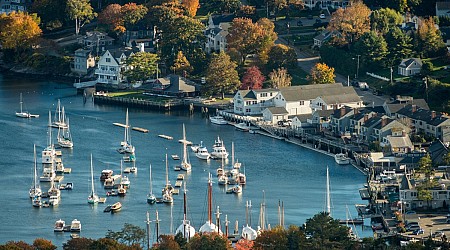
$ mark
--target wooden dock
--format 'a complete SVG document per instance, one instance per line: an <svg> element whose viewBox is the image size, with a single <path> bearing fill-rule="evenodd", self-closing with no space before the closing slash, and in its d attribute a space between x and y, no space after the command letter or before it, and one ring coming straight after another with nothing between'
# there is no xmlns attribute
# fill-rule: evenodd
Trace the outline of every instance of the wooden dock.
<svg viewBox="0 0 450 250"><path fill-rule="evenodd" d="M169 140L173 140L173 137L166 135L161 134L159 135L158 136L158 137L163 138Z"/></svg>
<svg viewBox="0 0 450 250"><path fill-rule="evenodd" d="M121 123L113 123L113 125L118 126L125 128L126 128L126 125Z"/></svg>
<svg viewBox="0 0 450 250"><path fill-rule="evenodd" d="M179 189L173 189L172 194L175 195L179 195Z"/></svg>
<svg viewBox="0 0 450 250"><path fill-rule="evenodd" d="M180 180L176 181L175 186L176 187L181 187L182 186L182 182L183 181Z"/></svg>
<svg viewBox="0 0 450 250"><path fill-rule="evenodd" d="M144 133L148 133L150 131L148 129L137 127L132 127L132 131L133 130Z"/></svg>
<svg viewBox="0 0 450 250"><path fill-rule="evenodd" d="M171 155L171 158L174 160L180 160L180 157L178 155L174 154L175 155Z"/></svg>
<svg viewBox="0 0 450 250"><path fill-rule="evenodd" d="M177 176L177 180L184 180L184 174L178 174Z"/></svg>
<svg viewBox="0 0 450 250"><path fill-rule="evenodd" d="M64 168L64 169L63 173L66 174L70 174L72 170L70 169L72 168Z"/></svg>
<svg viewBox="0 0 450 250"><path fill-rule="evenodd" d="M61 182L64 178L64 176L56 176L54 179L55 182Z"/></svg>
<svg viewBox="0 0 450 250"><path fill-rule="evenodd" d="M99 199L98 203L105 203L106 201L106 197L99 197Z"/></svg>

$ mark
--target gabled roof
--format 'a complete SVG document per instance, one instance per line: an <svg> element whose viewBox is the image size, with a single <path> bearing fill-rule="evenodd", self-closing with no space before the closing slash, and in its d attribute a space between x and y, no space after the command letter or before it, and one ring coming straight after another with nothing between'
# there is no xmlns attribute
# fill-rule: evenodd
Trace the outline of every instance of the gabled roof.
<svg viewBox="0 0 450 250"><path fill-rule="evenodd" d="M330 96L327 100L332 101L328 104L336 103L340 103L347 102L347 100L354 100L353 94L357 96L355 91L353 87L343 87L341 83L335 83L333 84L321 84L309 85L293 86L279 89L281 94L287 102L297 101L304 100L311 100L321 96L322 98ZM340 95L344 96L344 98L337 97Z"/></svg>
<svg viewBox="0 0 450 250"><path fill-rule="evenodd" d="M418 65L418 67L421 67L422 66L422 62L421 59L417 58L411 58L407 59L403 59L400 64L399 67L406 68L410 67L415 61Z"/></svg>
<svg viewBox="0 0 450 250"><path fill-rule="evenodd" d="M392 122L396 121L396 120L388 118L389 117L385 116L386 122L384 126L383 127L381 122L373 127L376 129L381 129L386 126L390 124ZM382 117L381 117L382 119L384 118Z"/></svg>
<svg viewBox="0 0 450 250"><path fill-rule="evenodd" d="M247 100L256 100L257 98L253 91L254 90L239 90L238 92L242 98L242 99Z"/></svg>
<svg viewBox="0 0 450 250"><path fill-rule="evenodd" d="M398 111L397 113L401 115L406 116L412 119L417 120L423 121L430 125L437 126L445 122L449 122L449 118L444 116L441 112L440 112L430 111L416 106L415 108L415 112L412 112L413 108L413 105L409 104L403 108ZM432 118L432 116L433 112L435 112L435 118Z"/></svg>
<svg viewBox="0 0 450 250"><path fill-rule="evenodd" d="M440 140L439 140L432 142L433 143L429 146L428 150L430 153L431 158L434 163L442 163L443 159L442 161L443 156L447 154L450 150L450 149L445 146Z"/></svg>
<svg viewBox="0 0 450 250"><path fill-rule="evenodd" d="M299 121L303 122L307 122L307 120L311 118L311 114L303 114L299 115L295 115L294 117L298 119Z"/></svg>
<svg viewBox="0 0 450 250"><path fill-rule="evenodd" d="M343 117L354 110L353 108L347 106L343 106L345 107L339 109L333 110L332 116L335 118L339 119ZM342 110L340 109L344 109L343 116L342 114Z"/></svg>
<svg viewBox="0 0 450 250"><path fill-rule="evenodd" d="M289 112L283 107L271 107L267 108L267 109L270 113L280 115L285 114L289 114Z"/></svg>
<svg viewBox="0 0 450 250"><path fill-rule="evenodd" d="M316 114L321 117L328 117L333 114L335 110L331 110L333 109L329 110L318 110L312 113L315 114Z"/></svg>
<svg viewBox="0 0 450 250"><path fill-rule="evenodd" d="M350 103L359 102L362 100L361 99L357 94L353 87L343 87L345 91L342 91L342 93L335 95L329 95L321 96L321 98L324 102L328 104L339 103Z"/></svg>
<svg viewBox="0 0 450 250"><path fill-rule="evenodd" d="M373 127L377 124L381 122L382 118L378 116L374 116L370 117L367 121L366 120L362 126L365 127L370 128L368 127Z"/></svg>
<svg viewBox="0 0 450 250"><path fill-rule="evenodd" d="M400 185L400 190L410 190L414 189L414 185L412 184L410 180L407 176L408 175L402 175L402 177Z"/></svg>
<svg viewBox="0 0 450 250"><path fill-rule="evenodd" d="M233 14L222 14L220 15L212 15L211 18L215 26L219 25L221 23L228 22L232 22L235 17L235 15Z"/></svg>
<svg viewBox="0 0 450 250"><path fill-rule="evenodd" d="M167 89L163 90L166 92L177 93L186 93L195 92L195 86L188 80L177 75L170 75L170 85ZM192 84L188 84L188 82L190 83Z"/></svg>
<svg viewBox="0 0 450 250"><path fill-rule="evenodd" d="M413 148L413 145L409 137L410 136L392 136L388 135L387 138L388 141L392 148L405 148L403 147Z"/></svg>
<svg viewBox="0 0 450 250"><path fill-rule="evenodd" d="M387 103L386 105L390 111L392 113L396 113L401 109L408 105L409 104L413 104L423 109L429 110L429 107L427 103L424 99L410 99L403 103L399 102L398 100L394 101L391 103Z"/></svg>

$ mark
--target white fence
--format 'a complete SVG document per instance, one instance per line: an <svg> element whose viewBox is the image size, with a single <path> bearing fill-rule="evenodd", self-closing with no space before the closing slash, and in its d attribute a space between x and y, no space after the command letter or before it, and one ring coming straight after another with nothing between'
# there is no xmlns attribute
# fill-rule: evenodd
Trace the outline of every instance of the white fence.
<svg viewBox="0 0 450 250"><path fill-rule="evenodd" d="M367 72L366 73L366 74L375 78L380 79L386 81L390 81L390 79L385 77L380 76L373 73Z"/></svg>

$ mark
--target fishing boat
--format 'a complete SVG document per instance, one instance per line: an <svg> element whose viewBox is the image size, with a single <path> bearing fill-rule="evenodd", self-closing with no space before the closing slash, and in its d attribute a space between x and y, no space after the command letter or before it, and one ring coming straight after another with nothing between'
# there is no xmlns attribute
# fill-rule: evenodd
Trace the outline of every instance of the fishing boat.
<svg viewBox="0 0 450 250"><path fill-rule="evenodd" d="M180 160L180 157L176 154L172 154L171 157L173 160Z"/></svg>
<svg viewBox="0 0 450 250"><path fill-rule="evenodd" d="M191 225L189 220L187 220L187 198L186 191L187 193L186 186L184 188L184 196L183 201L184 199L183 212L183 219L182 223L177 229L175 233L176 235L180 233L181 233L184 238L188 240L193 237L194 237L196 231L194 227L192 226Z"/></svg>
<svg viewBox="0 0 450 250"><path fill-rule="evenodd" d="M111 209L112 205L109 205L106 207L105 208L103 211L104 212L111 212Z"/></svg>
<svg viewBox="0 0 450 250"><path fill-rule="evenodd" d="M341 165L345 165L350 164L350 158L348 157L343 153L339 153L334 155L334 158L337 164Z"/></svg>
<svg viewBox="0 0 450 250"><path fill-rule="evenodd" d="M56 221L54 227L54 232L63 232L65 225L65 221L61 219L60 219Z"/></svg>
<svg viewBox="0 0 450 250"><path fill-rule="evenodd" d="M115 213L120 211L122 209L122 205L121 202L117 202L113 204L110 209L111 213Z"/></svg>
<svg viewBox="0 0 450 250"><path fill-rule="evenodd" d="M91 155L90 162L91 180L91 191L90 195L89 195L87 200L89 204L97 204L99 200L99 198L97 194L95 192L95 188L93 179L93 170L92 153Z"/></svg>
<svg viewBox="0 0 450 250"><path fill-rule="evenodd" d="M246 225L242 230L241 237L244 239L249 240L251 241L256 239L258 235L256 230L254 230L251 226L251 210L250 212L248 211L252 209L251 208L251 201L246 201ZM250 220L250 225L249 223Z"/></svg>
<svg viewBox="0 0 450 250"><path fill-rule="evenodd" d="M56 155L56 151L52 142L52 130L50 126L51 124L51 113L49 110L49 124L48 133L47 146L42 152L42 159L43 173L41 177L40 175L40 181L43 182L49 182L53 181L56 175L56 173L54 167Z"/></svg>
<svg viewBox="0 0 450 250"><path fill-rule="evenodd" d="M182 141L183 147L183 156L181 165L181 169L187 171L191 171L191 164L189 160L189 158L187 152L187 143L185 130L185 126L183 123L183 137Z"/></svg>
<svg viewBox="0 0 450 250"><path fill-rule="evenodd" d="M217 116L211 116L209 119L211 123L218 125L226 125L229 123L224 119L225 118L219 115L215 115Z"/></svg>
<svg viewBox="0 0 450 250"><path fill-rule="evenodd" d="M212 178L211 174L209 174L208 181L208 219L205 224L200 227L199 232L200 233L217 233L221 235L222 235L222 233L221 229L214 224L212 220ZM218 218L217 219L217 223L221 223L220 222L219 214L220 215L219 207L217 207L217 211L216 213Z"/></svg>
<svg viewBox="0 0 450 250"><path fill-rule="evenodd" d="M121 142L121 146L118 150L119 153L125 153L134 154L135 150L135 148L131 143L130 128L128 114L128 110L127 108L126 115L126 122L124 132L125 130L124 137L124 141Z"/></svg>
<svg viewBox="0 0 450 250"><path fill-rule="evenodd" d="M226 185L228 182L228 175L225 170L224 167L224 160L222 157L222 163L221 165L216 171L218 177L218 181L217 181L219 185Z"/></svg>
<svg viewBox="0 0 450 250"><path fill-rule="evenodd" d="M64 148L72 148L74 144L73 143L73 142L70 130L69 120L67 117L67 122L66 126L58 129L58 135L57 137L58 145Z"/></svg>
<svg viewBox="0 0 450 250"><path fill-rule="evenodd" d="M241 131L248 132L250 130L250 126L246 125L248 124L244 122L240 122L242 123L238 123L234 125L236 129Z"/></svg>
<svg viewBox="0 0 450 250"><path fill-rule="evenodd" d="M59 203L60 199L61 198L55 195L53 195L49 197L49 204L53 206L57 206Z"/></svg>
<svg viewBox="0 0 450 250"><path fill-rule="evenodd" d="M58 99L57 107L56 107L54 119L53 124L52 122L50 126L56 128L67 128L67 125L65 121L65 114L64 107L61 106L60 99Z"/></svg>
<svg viewBox="0 0 450 250"><path fill-rule="evenodd" d="M15 112L15 113L17 117L26 118L33 118L31 117L37 118L40 116L38 115L33 115L28 112L29 111L24 111L23 108L23 100L22 93L20 93L20 112Z"/></svg>
<svg viewBox="0 0 450 250"><path fill-rule="evenodd" d="M34 169L33 184L30 189L29 192L29 197L32 198L37 195L37 196L41 196L42 195L42 191L40 186L38 182L37 173L37 162L36 149L36 145L34 145Z"/></svg>
<svg viewBox="0 0 450 250"><path fill-rule="evenodd" d="M173 188L168 179L168 158L166 153L166 159L165 157L166 163L166 184L162 191L162 201L165 203L173 203L173 198L172 194L173 192Z"/></svg>
<svg viewBox="0 0 450 250"><path fill-rule="evenodd" d="M196 150L195 153L195 154L197 158L204 160L209 160L211 156L212 155L208 152L207 148L202 145L202 141Z"/></svg>
<svg viewBox="0 0 450 250"><path fill-rule="evenodd" d="M153 193L152 188L152 167L150 163L150 173L149 177L150 183L150 187L149 194L147 196L147 203L152 204L154 204L156 201L156 197Z"/></svg>
<svg viewBox="0 0 450 250"><path fill-rule="evenodd" d="M127 189L130 187L130 181L128 177L129 176L123 175L123 163L121 160L121 171L120 182L120 186L121 186Z"/></svg>
<svg viewBox="0 0 450 250"><path fill-rule="evenodd" d="M73 232L80 232L81 230L81 222L79 220L75 219L73 220L72 221L70 227L70 231Z"/></svg>
<svg viewBox="0 0 450 250"><path fill-rule="evenodd" d="M218 137L213 146L213 152L211 152L211 158L218 159L227 158L229 154L228 152L227 152L222 140Z"/></svg>

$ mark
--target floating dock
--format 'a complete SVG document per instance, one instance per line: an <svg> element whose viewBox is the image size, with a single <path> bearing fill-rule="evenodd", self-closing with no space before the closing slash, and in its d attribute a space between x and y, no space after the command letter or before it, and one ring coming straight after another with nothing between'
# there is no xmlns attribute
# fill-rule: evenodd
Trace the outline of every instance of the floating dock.
<svg viewBox="0 0 450 250"><path fill-rule="evenodd" d="M171 158L174 160L180 160L180 157L178 155L174 154L175 155L171 155Z"/></svg>
<svg viewBox="0 0 450 250"><path fill-rule="evenodd" d="M64 169L63 173L66 174L70 174L72 170L70 169L72 168L64 168Z"/></svg>
<svg viewBox="0 0 450 250"><path fill-rule="evenodd" d="M175 186L176 187L181 187L182 186L182 182L183 181L180 180L176 181Z"/></svg>
<svg viewBox="0 0 450 250"><path fill-rule="evenodd" d="M124 124L120 123L113 123L113 125L118 126L125 128L128 127Z"/></svg>
<svg viewBox="0 0 450 250"><path fill-rule="evenodd" d="M99 199L98 203L105 203L106 201L106 197L99 197Z"/></svg>
<svg viewBox="0 0 450 250"><path fill-rule="evenodd" d="M158 137L163 138L169 140L173 140L173 137L166 135L161 134L159 135L158 136Z"/></svg>
<svg viewBox="0 0 450 250"><path fill-rule="evenodd" d="M61 182L64 178L64 176L56 176L54 179L55 182Z"/></svg>
<svg viewBox="0 0 450 250"><path fill-rule="evenodd" d="M148 129L137 127L132 127L132 131L133 130L144 133L148 133L150 131Z"/></svg>
<svg viewBox="0 0 450 250"><path fill-rule="evenodd" d="M184 174L178 174L177 176L177 180L184 180Z"/></svg>
<svg viewBox="0 0 450 250"><path fill-rule="evenodd" d="M62 151L58 150L56 151L55 152L56 156L58 156L58 157L62 156Z"/></svg>
<svg viewBox="0 0 450 250"><path fill-rule="evenodd" d="M172 194L175 195L179 195L179 189L173 189Z"/></svg>

